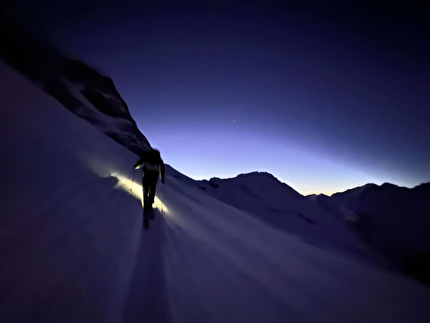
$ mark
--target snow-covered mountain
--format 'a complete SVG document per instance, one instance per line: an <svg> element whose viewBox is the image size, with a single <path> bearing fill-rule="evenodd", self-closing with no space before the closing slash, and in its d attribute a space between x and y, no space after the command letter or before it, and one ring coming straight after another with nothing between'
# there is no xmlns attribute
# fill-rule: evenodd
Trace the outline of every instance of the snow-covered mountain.
<svg viewBox="0 0 430 323"><path fill-rule="evenodd" d="M378 256L361 242L343 220L336 217L326 209L321 206L318 201L303 196L286 184L281 182L272 175L264 172L254 172L227 179L213 178L208 181L198 181L197 186L205 192L221 201L242 210L277 229L299 236L304 241L322 248L329 248L357 256L364 259L377 261Z"/></svg>
<svg viewBox="0 0 430 323"><path fill-rule="evenodd" d="M386 183L382 185L369 184L327 197L322 196L318 198L319 203L332 213L345 220L363 241L385 254L394 264L401 267L404 271L430 283L430 183L422 184L411 189Z"/></svg>
<svg viewBox="0 0 430 323"><path fill-rule="evenodd" d="M369 184L329 196L321 195L303 196L268 173L253 172L228 179L213 178L208 181L199 181L196 185L212 196L251 214L274 227L299 236L308 243L326 248L334 248L367 259L378 260L376 252L385 257L393 266L430 284L430 237L428 233L430 228L430 183L420 185L411 189L387 183L381 185Z"/></svg>
<svg viewBox="0 0 430 323"><path fill-rule="evenodd" d="M65 56L57 49L33 37L19 25L0 12L0 34L1 42L0 57L31 80L38 86L53 97L73 113L89 122L111 138L139 156L150 147L149 142L140 131L130 113L127 105L116 89L112 80L79 60L71 59Z"/></svg>
<svg viewBox="0 0 430 323"><path fill-rule="evenodd" d="M165 185L160 184L156 200L157 212L149 230L143 230L140 175L132 168L137 156L129 151L146 149L143 141L136 141L137 149L128 142L112 141L99 131L112 128L119 133L116 118L101 128L97 119L91 124L66 111L64 102L46 89L45 81L58 76L45 66L20 68L12 64L22 74L0 61L0 130L0 146L3 152L0 156L0 300L0 322L222 322L249 323L270 322L428 322L430 315L430 289L419 282L338 252L327 244L317 247L304 241L299 221L326 228L331 221L340 229L337 217L325 213L267 174L253 174L266 190L276 188L272 193L261 195L264 202L294 218L295 234L267 224L255 214L223 202L209 194L197 185L222 188L220 183L197 183L168 166ZM80 113L103 118L107 115L86 102L78 105ZM29 78L27 68L39 70L43 77ZM297 205L284 209L278 203L282 198ZM75 83L69 80L59 87L70 92ZM79 84L93 84L85 79L89 74L82 73ZM82 88L78 94L72 91L73 97L83 101ZM252 182L244 177L242 183L249 188ZM304 219L296 215L302 208ZM254 203L255 207L266 204Z"/></svg>

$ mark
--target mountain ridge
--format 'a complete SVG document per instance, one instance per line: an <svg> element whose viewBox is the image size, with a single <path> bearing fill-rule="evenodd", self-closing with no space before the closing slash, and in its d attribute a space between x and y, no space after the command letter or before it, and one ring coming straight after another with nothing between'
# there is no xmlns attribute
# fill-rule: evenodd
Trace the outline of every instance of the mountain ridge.
<svg viewBox="0 0 430 323"><path fill-rule="evenodd" d="M141 155L152 147L150 143L138 128L136 123L131 116L127 105L118 92L112 79L104 75L81 61L64 56L58 49L36 38L24 29L21 25L4 13L0 12L0 36L2 40L2 46L0 50L0 57L11 66L29 79L40 88L53 97L71 112L89 122L112 139L137 155Z"/></svg>
<svg viewBox="0 0 430 323"><path fill-rule="evenodd" d="M280 183L285 185L299 194L304 197L313 197L322 196L331 197L336 195L343 194L349 192L354 192L366 190L370 188L382 188L393 187L397 188L410 190L421 189L430 189L430 182L424 182L417 185L413 187L408 187L402 186L388 182L385 182L381 184L369 183L354 187L346 189L343 191L336 192L330 195L322 193L316 194L317 193L304 195L298 192L291 186L284 182L280 180L275 176L269 172L265 171L250 171L252 172L240 173L236 176L230 177L221 177L215 176L208 179L198 180L194 180L197 182L208 182L227 181L236 179L241 178L247 178L256 177L260 176L274 179Z"/></svg>
<svg viewBox="0 0 430 323"><path fill-rule="evenodd" d="M430 238L428 231L430 224L430 183L423 183L411 188L404 187L389 183L379 185L370 183L330 195L301 195L269 173L251 172L227 179L213 178L209 180L196 181L196 185L210 195L224 202L253 215L276 228L299 234L307 241L309 234L313 238L310 242L317 245L328 241L340 248L345 242L337 237L342 231L345 241L350 241L349 250L357 253L355 242L351 242L344 231L345 228L352 233L364 244L383 255L396 268L430 285ZM328 226L323 230L316 229L317 226L323 227Z"/></svg>

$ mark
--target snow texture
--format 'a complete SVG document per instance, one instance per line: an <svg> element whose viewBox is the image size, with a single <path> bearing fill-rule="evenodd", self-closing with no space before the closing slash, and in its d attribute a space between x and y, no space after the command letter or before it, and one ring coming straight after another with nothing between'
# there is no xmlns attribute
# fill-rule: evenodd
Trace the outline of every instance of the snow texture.
<svg viewBox="0 0 430 323"><path fill-rule="evenodd" d="M0 63L0 80L2 85L0 117L2 130L1 144L0 239L0 322L303 322L428 322L430 317L430 290L414 281L305 243L297 237L273 228L251 215L211 197L184 176L169 168L164 186L160 184L155 218L149 230L142 229L142 212L137 172L131 169L137 157L83 120L78 118L13 70Z"/></svg>

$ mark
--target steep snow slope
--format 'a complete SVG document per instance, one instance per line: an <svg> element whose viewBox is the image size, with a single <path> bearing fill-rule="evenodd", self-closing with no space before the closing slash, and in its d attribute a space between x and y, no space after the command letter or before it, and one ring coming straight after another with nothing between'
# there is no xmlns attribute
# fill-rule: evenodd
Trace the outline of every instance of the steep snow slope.
<svg viewBox="0 0 430 323"><path fill-rule="evenodd" d="M2 133L0 140L3 153L1 157L0 226L0 321L53 322L326 322L427 322L430 315L430 290L408 279L381 271L306 244L296 238L267 226L247 214L210 197L171 168L164 186L160 186L159 211L149 230L142 230L141 203L137 200L139 185L132 182L131 166L135 160L135 156L59 105L10 69L0 63L0 82L4 85L0 113Z"/></svg>
<svg viewBox="0 0 430 323"><path fill-rule="evenodd" d="M0 116L1 126L0 146L3 150L0 158L1 178L0 205L1 209L0 228L0 322L20 321L71 322L116 322L120 320L141 238L140 215L140 205L131 195L115 188L117 180L109 174L117 171L129 174L136 156L104 135L84 120L78 118L14 71L0 64L1 102Z"/></svg>

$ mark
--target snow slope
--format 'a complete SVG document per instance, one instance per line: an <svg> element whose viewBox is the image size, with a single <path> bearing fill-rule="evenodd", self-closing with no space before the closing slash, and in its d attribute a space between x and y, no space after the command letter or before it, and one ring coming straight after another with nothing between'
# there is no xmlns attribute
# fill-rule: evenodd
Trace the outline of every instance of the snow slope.
<svg viewBox="0 0 430 323"><path fill-rule="evenodd" d="M302 322L427 322L430 317L430 292L428 288L406 278L391 274L309 245L296 238L269 226L251 216L208 195L171 168L168 173L165 186L160 185L157 215L149 230L143 230L138 183L133 182L132 165L137 157L70 112L4 64L0 64L1 98L0 120L2 134L0 141L3 153L0 160L2 188L0 192L0 322Z"/></svg>

